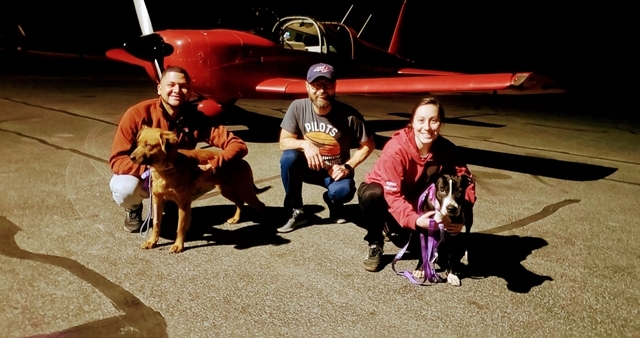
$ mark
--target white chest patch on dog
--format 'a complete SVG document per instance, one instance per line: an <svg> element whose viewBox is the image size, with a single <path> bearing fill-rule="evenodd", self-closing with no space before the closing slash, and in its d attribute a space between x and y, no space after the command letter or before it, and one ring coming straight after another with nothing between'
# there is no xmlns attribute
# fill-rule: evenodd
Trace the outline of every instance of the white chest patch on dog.
<svg viewBox="0 0 640 338"><path fill-rule="evenodd" d="M443 214L449 214L448 210L456 210L459 208L458 204L455 199L453 185L453 180L447 176L446 181L447 191L445 196L442 201L440 211Z"/></svg>

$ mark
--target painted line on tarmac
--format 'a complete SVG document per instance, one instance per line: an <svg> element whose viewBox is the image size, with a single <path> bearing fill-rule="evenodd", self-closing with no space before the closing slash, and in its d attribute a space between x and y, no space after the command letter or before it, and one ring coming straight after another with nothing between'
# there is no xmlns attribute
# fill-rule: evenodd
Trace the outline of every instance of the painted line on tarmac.
<svg viewBox="0 0 640 338"><path fill-rule="evenodd" d="M0 215L0 254L7 257L51 265L63 269L92 286L110 300L112 305L117 309L125 313L124 315L99 320L78 325L56 332L32 336L33 337L77 337L100 336L115 336L130 332L135 332L135 336L156 337L168 337L166 321L161 314L145 304L137 297L119 285L115 284L105 277L70 258L52 255L35 253L21 249L15 241L15 235L22 229L5 217Z"/></svg>
<svg viewBox="0 0 640 338"><path fill-rule="evenodd" d="M108 160L89 154L88 154L76 149L62 147L48 142L42 139L32 136L27 135L16 131L7 130L0 127L0 131L2 131L16 135L22 137L34 140L44 145L52 147L58 150L67 151L82 156L91 160L98 161L102 163L109 164Z"/></svg>
<svg viewBox="0 0 640 338"><path fill-rule="evenodd" d="M495 234L524 227L525 226L538 221L547 217L553 214L561 208L570 205L580 202L582 200L573 199L569 199L546 206L539 212L535 214L516 221L511 223L500 226L487 230L479 231L479 233L488 234Z"/></svg>
<svg viewBox="0 0 640 338"><path fill-rule="evenodd" d="M38 105L23 101L13 99L4 97L0 98L0 99L29 106L43 109L52 111L66 114L71 116L76 117L82 118L107 124L117 127L118 125L114 123L107 121L87 116L78 114L63 110L44 106Z"/></svg>

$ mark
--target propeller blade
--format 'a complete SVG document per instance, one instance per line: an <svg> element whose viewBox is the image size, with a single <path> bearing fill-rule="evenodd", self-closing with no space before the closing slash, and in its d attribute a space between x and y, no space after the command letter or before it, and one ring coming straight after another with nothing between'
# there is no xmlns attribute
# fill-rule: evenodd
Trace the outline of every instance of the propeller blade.
<svg viewBox="0 0 640 338"><path fill-rule="evenodd" d="M144 35L150 34L154 32L148 12L146 5L144 0L133 0L135 6L136 12L142 33Z"/></svg>

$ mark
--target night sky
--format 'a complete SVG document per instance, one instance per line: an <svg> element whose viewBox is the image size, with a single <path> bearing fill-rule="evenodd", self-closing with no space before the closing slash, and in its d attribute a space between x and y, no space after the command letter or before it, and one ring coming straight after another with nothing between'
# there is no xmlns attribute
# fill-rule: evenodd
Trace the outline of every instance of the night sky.
<svg viewBox="0 0 640 338"><path fill-rule="evenodd" d="M512 2L508 4L486 4L476 1L472 5L454 2L419 1L408 3L408 30L405 37L414 47L406 51L405 56L428 68L470 72L532 71L550 76L565 86L591 94L598 93L606 95L620 91L631 94L638 86L629 82L632 74L636 74L638 54L635 50L638 40L638 26L632 18L632 5L619 5L609 2L593 6L568 7L560 2ZM220 1L187 0L175 1L151 1L146 2L155 30L191 28L204 29L222 27L247 29L258 24L253 9L260 8L272 11L279 17L290 15L310 15L320 20L341 21L351 5L355 4L345 22L358 32L371 13L371 17L360 38L386 49L389 43L402 0L389 0L382 3L362 0L348 1L328 0L316 2L306 1L258 1L238 0L222 5ZM9 9L5 7L0 14L2 34L7 36L16 22L20 23L27 35L27 47L31 49L99 55L141 34L132 0L122 0L91 2L76 0L53 2L17 2ZM258 18L269 22L269 15L263 15Z"/></svg>

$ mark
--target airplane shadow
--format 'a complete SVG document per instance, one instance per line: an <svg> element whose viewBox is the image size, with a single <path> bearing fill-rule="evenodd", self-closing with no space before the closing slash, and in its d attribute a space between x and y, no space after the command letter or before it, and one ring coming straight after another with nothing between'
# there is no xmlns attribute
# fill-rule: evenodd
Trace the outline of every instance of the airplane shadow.
<svg viewBox="0 0 640 338"><path fill-rule="evenodd" d="M460 147L468 164L538 176L575 181L591 181L604 178L616 172L618 168L531 156L513 154L465 147ZM248 130L240 130L233 132L247 142L268 143L278 142L281 118L269 116L248 111L235 105L234 111L227 115L227 120L223 123L232 124L238 124L247 126ZM375 134L376 149L381 150L390 138L377 133L398 130L407 126L409 118L408 113L394 112L390 115L407 116L407 121L395 119L367 121L367 125ZM481 128L502 128L502 125L469 121L459 118L452 118L445 121L450 124L472 125Z"/></svg>

